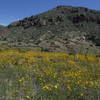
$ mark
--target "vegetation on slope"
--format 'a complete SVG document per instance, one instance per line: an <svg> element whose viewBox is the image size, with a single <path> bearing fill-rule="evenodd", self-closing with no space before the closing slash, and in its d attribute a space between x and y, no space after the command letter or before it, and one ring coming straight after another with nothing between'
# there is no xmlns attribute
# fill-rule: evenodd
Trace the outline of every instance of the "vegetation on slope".
<svg viewBox="0 0 100 100"><path fill-rule="evenodd" d="M7 30L5 35L1 36L0 37L1 42L0 43L3 41L5 42L6 41L10 46L19 48L23 47L32 49L35 48L40 50L49 51L58 51L63 52L80 53L83 49L85 53L90 52L94 54L100 54L100 33L99 35L100 29L100 11L97 11L81 7L62 6L58 6L58 7L44 13L39 14L35 16L28 17L18 21L12 23L6 27L1 30L0 29L0 33L4 33L6 32L3 30Z"/></svg>
<svg viewBox="0 0 100 100"><path fill-rule="evenodd" d="M4 51L0 51L0 57L3 59L0 59L0 100L99 100L100 98L100 57L86 55L82 55L76 54L78 55L72 55L64 53L53 53L41 52L37 52L29 51L23 52L16 50L2 50Z"/></svg>

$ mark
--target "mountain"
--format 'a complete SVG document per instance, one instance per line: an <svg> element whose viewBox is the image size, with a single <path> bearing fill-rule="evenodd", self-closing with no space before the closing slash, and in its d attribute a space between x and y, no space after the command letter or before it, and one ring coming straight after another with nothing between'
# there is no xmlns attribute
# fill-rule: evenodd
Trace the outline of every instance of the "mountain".
<svg viewBox="0 0 100 100"><path fill-rule="evenodd" d="M4 46L5 45L9 47L18 48L25 48L35 50L49 51L58 52L80 53L81 53L100 54L100 11L92 10L87 8L81 7L63 6L57 6L56 8L52 8L54 9L48 11L34 16L28 17L18 21L12 23L5 27L0 26L0 45Z"/></svg>

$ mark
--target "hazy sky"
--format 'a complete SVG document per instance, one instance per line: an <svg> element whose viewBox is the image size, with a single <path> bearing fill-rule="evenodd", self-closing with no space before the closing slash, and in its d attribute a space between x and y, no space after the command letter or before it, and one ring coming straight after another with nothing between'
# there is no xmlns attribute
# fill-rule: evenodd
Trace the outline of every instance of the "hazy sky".
<svg viewBox="0 0 100 100"><path fill-rule="evenodd" d="M96 9L100 10L100 0L0 0L0 24L3 25L7 25L12 22L23 18L29 16L44 12L57 6L58 5L65 5L78 6L87 7L92 9Z"/></svg>

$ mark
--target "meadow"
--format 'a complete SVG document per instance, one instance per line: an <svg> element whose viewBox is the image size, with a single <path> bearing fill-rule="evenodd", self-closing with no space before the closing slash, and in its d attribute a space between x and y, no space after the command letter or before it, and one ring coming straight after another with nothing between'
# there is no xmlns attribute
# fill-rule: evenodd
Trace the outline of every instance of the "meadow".
<svg viewBox="0 0 100 100"><path fill-rule="evenodd" d="M58 53L42 52L28 51L8 50L2 50L4 51L0 51L0 100L100 100L100 57L82 54L77 54L73 55L65 53Z"/></svg>

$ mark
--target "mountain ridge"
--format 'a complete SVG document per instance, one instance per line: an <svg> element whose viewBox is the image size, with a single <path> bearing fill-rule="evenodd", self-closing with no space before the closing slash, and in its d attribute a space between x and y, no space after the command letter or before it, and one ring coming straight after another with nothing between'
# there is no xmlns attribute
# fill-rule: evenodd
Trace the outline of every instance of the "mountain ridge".
<svg viewBox="0 0 100 100"><path fill-rule="evenodd" d="M36 16L43 13L47 12L51 10L64 7L71 8L72 7L73 8L73 6L70 6L60 5L58 6L57 6L49 10L41 12L41 13L33 15L31 16ZM91 9L86 7L76 6L74 6L74 8L78 8L82 9L80 8L87 9L93 11L100 12L100 10ZM31 17L29 16L25 17L20 19L21 20L14 21L7 25L8 26L13 23L24 19L27 18ZM3 25L2 24L2 26L3 26Z"/></svg>

